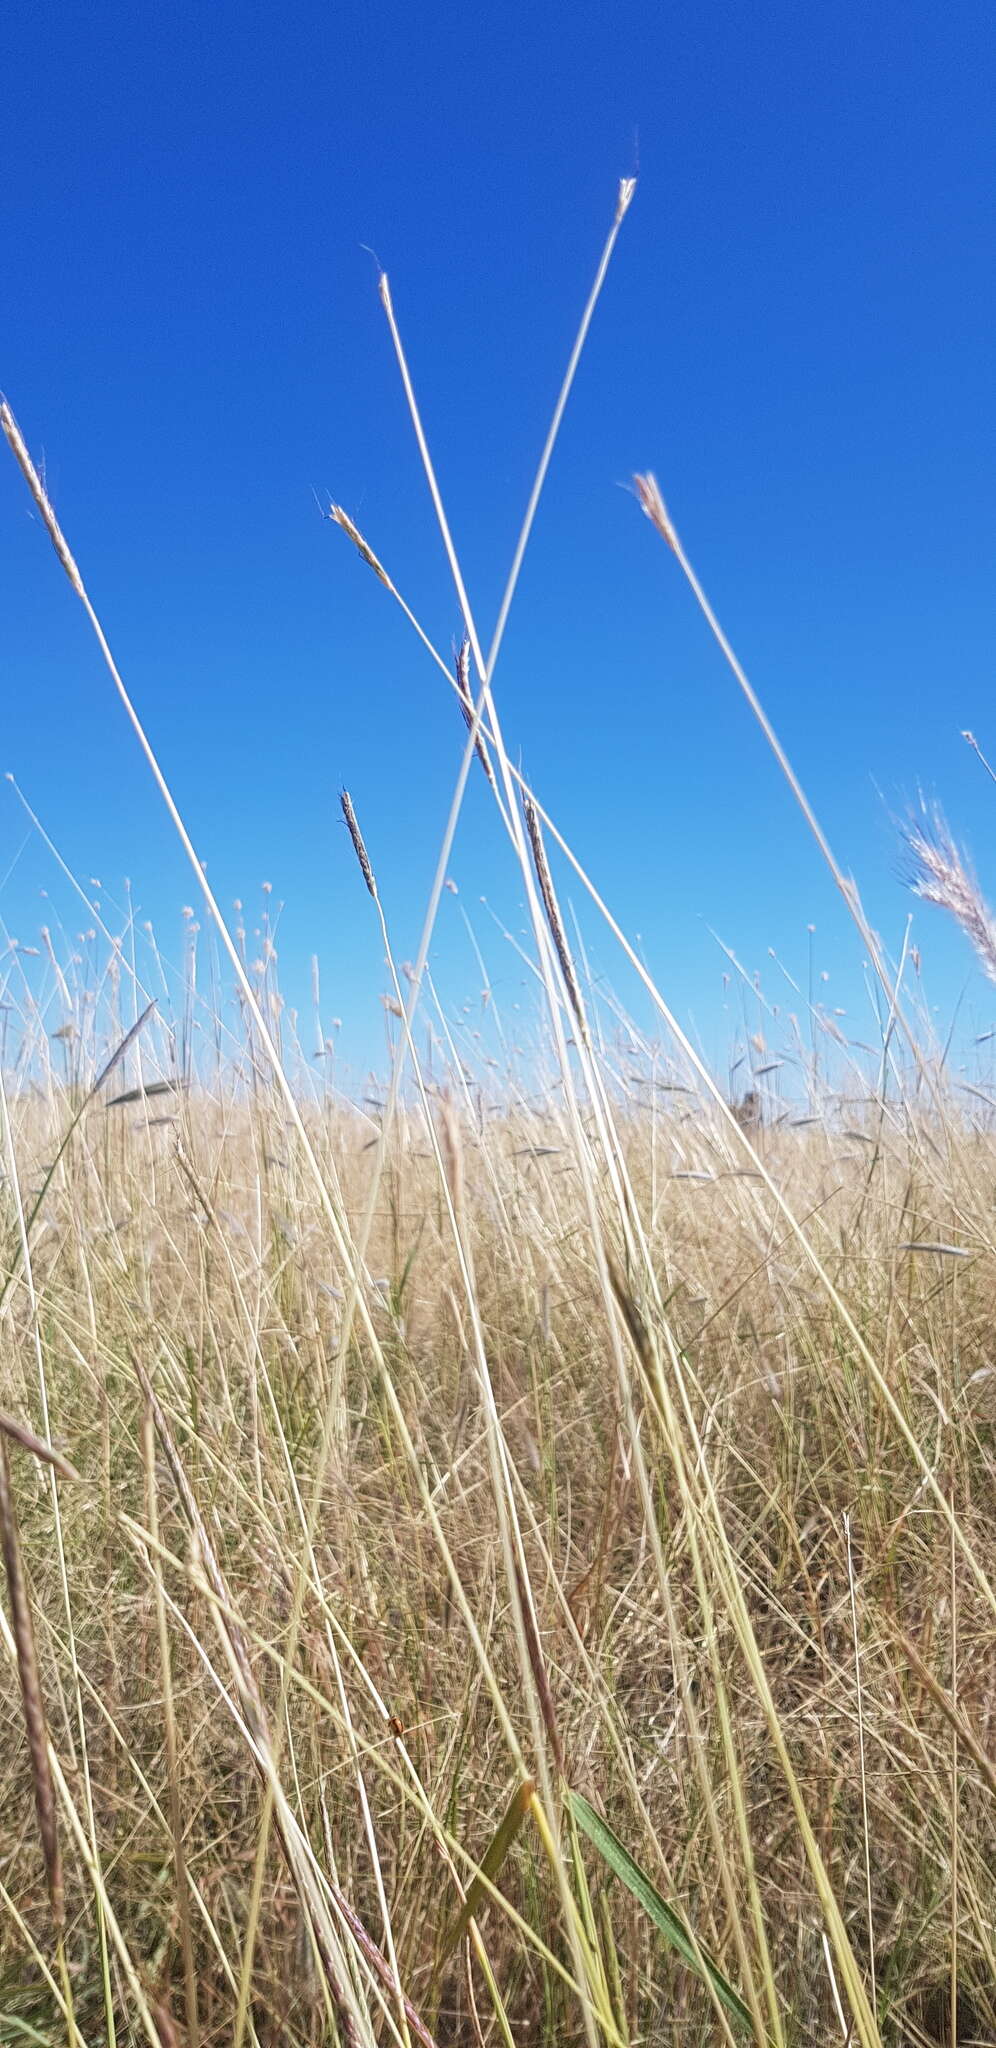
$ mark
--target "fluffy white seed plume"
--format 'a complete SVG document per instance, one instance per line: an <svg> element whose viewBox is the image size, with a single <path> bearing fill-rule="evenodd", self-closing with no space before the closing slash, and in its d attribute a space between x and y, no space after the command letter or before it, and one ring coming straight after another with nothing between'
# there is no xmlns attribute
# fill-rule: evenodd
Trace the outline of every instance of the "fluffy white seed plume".
<svg viewBox="0 0 996 2048"><path fill-rule="evenodd" d="M919 813L913 813L902 829L909 863L908 885L918 897L941 908L954 917L970 941L987 977L996 983L996 921L985 900L967 858L957 844L939 806L921 803Z"/></svg>

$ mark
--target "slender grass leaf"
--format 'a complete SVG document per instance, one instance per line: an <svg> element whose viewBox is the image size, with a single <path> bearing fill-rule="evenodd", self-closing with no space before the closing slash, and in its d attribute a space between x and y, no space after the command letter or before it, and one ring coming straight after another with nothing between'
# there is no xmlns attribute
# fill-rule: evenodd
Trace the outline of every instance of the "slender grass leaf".
<svg viewBox="0 0 996 2048"><path fill-rule="evenodd" d="M122 1039L107 1061L93 1085L91 1097L99 1091L111 1074L119 1065L132 1044L141 1032L157 1006L156 999L153 998Z"/></svg>
<svg viewBox="0 0 996 2048"><path fill-rule="evenodd" d="M133 1088L110 1099L105 1106L109 1109L136 1103L151 1098L179 1092L181 1087L180 1081L176 1079L167 1079L150 1083L144 1086Z"/></svg>
<svg viewBox="0 0 996 2048"><path fill-rule="evenodd" d="M128 1031L108 1060L69 1123L53 1160L46 1170L40 1187L30 1210L24 1219L24 1239L29 1242L32 1231L57 1169L72 1139L88 1108L113 1070L117 1067L156 1009L156 999L153 999ZM0 1308L19 1270L24 1247L22 1242L16 1247L13 1260L0 1289Z"/></svg>
<svg viewBox="0 0 996 2048"><path fill-rule="evenodd" d="M41 1461L51 1466L64 1478L75 1481L80 1480L80 1475L68 1460L52 1445L37 1436L26 1426L4 1411L0 1409L0 1432Z"/></svg>
<svg viewBox="0 0 996 2048"><path fill-rule="evenodd" d="M568 1790L571 1810L576 1820L614 1873L638 1901L671 1946L697 1975L707 1981L726 2010L748 2030L753 2030L754 2022L749 2008L699 1944L695 1943L683 1920L661 1896L651 1880L628 1852L607 1824L581 1795Z"/></svg>
<svg viewBox="0 0 996 2048"><path fill-rule="evenodd" d="M480 1864L480 1870L487 1881L493 1883L528 1811L535 1789L534 1781L528 1778L516 1787ZM485 1885L479 1876L472 1881L461 1909L443 1938L439 1958L440 1966L467 1932L471 1919L477 1916L488 1895Z"/></svg>

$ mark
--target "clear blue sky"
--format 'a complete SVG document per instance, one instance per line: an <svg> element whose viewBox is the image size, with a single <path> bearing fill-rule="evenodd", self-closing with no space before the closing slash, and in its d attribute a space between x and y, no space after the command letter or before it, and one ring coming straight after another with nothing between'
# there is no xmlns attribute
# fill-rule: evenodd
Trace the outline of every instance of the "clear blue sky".
<svg viewBox="0 0 996 2048"><path fill-rule="evenodd" d="M808 927L860 1036L861 955L784 787L667 554L621 486L636 468L654 468L685 542L875 922L897 944L907 911L887 809L922 784L940 796L996 893L995 793L959 736L967 726L995 753L994 26L989 6L764 4L473 8L189 6L19 8L5 23L0 382L37 454L119 659L222 900L282 898L281 967L289 996L306 1004L311 951L354 1060L381 1046L379 943L337 814L338 784L352 787L401 957L413 953L460 752L462 727L441 681L374 580L315 509L313 486L345 503L444 648L459 624L364 244L386 267L481 626L490 628L544 430L622 174L640 180L570 406L496 687L508 741L652 963L670 1000L712 1046L723 1041L721 967L709 926L770 979L769 945L804 977ZM72 866L120 899L123 876L176 954L191 883L76 605L5 453L0 475L2 753ZM478 904L483 893L514 930L524 921L509 857L475 780L456 850L434 958L448 994L476 998L480 981L458 911L474 916L502 999L517 1000L522 971ZM56 901L72 930L78 915L6 786L0 784L0 912L24 943ZM958 937L927 911L916 922L934 996L952 1004L971 963ZM969 996L979 1030L993 1020L984 983ZM597 961L615 977L613 953L588 924Z"/></svg>

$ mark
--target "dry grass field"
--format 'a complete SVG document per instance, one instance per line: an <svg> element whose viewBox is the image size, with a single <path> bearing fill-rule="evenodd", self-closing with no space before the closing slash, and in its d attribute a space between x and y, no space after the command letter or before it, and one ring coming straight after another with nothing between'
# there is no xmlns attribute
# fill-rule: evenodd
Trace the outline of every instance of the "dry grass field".
<svg viewBox="0 0 996 2048"><path fill-rule="evenodd" d="M409 2039L546 2041L745 2038L570 1817L568 1786L592 1803L750 2007L757 2041L847 2039L847 1967L874 1997L883 2041L943 2040L953 1971L965 2039L993 2039L996 1681L991 1593L995 1407L991 1271L996 1139L954 1110L914 1113L900 1100L741 1135L669 1068L630 1043L620 1052L608 1162L593 1117L487 1099L462 1081L391 1122L320 1102L302 1111L310 1154L263 1074L254 1092L168 1094L106 1108L113 1079L83 1113L25 1242L26 1223L70 1117L65 1085L7 1095L13 1165L5 1181L4 1407L73 1464L65 1478L12 1442L8 1461L48 1734L64 1897L66 1981L60 1979L13 1641L5 1620L0 2039L64 2039L67 1986L82 2040L142 2038L287 2041L405 2039L398 1983L423 2024ZM455 1937L462 1902L497 1836L500 1858L478 1896L473 1941ZM762 1178L800 1219L820 1276ZM501 1854L501 1819L517 1796L519 1825Z"/></svg>
<svg viewBox="0 0 996 2048"><path fill-rule="evenodd" d="M395 1060L375 1103L338 1095L279 996L273 952L251 960L208 896L202 950L221 964L181 990L158 980L154 942L95 931L73 957L9 955L0 1141L0 1506L6 1579L0 1621L0 2044L515 2045L652 2045L996 2042L996 1357L996 1097L953 1086L918 1014L916 961L887 962L726 642L721 641L853 913L882 1016L879 1046L860 1050L805 1006L750 1048L755 1101L738 1117L711 1081L640 965L652 1036L594 992L561 910L560 874L585 884L509 760L489 688L508 605L486 662L471 629L450 681L470 724L449 837L468 773L487 773L532 926L537 1046L526 1065L503 1055L503 1018L487 1003L490 1064L456 1043L426 971L447 843L418 961L402 972L352 804L344 811L383 943ZM942 831L913 842L917 886L957 914L984 955L986 911ZM196 869L196 857L8 408L2 423ZM640 498L718 633L650 478ZM393 578L342 511L331 514L396 601ZM575 350L575 363L625 205L625 193Z"/></svg>

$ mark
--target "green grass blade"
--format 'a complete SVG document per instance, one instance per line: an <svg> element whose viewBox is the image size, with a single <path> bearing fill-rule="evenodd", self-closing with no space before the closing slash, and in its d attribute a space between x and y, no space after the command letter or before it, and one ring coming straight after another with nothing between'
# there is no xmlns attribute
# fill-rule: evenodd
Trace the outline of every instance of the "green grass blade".
<svg viewBox="0 0 996 2048"><path fill-rule="evenodd" d="M725 2009L748 2030L753 2030L753 2018L747 2005L701 1947L696 1945L679 1915L663 1899L651 1880L635 1861L607 1824L581 1795L569 1790L568 1797L573 1816L614 1873L638 1901L671 1946L697 1975L707 1980Z"/></svg>

